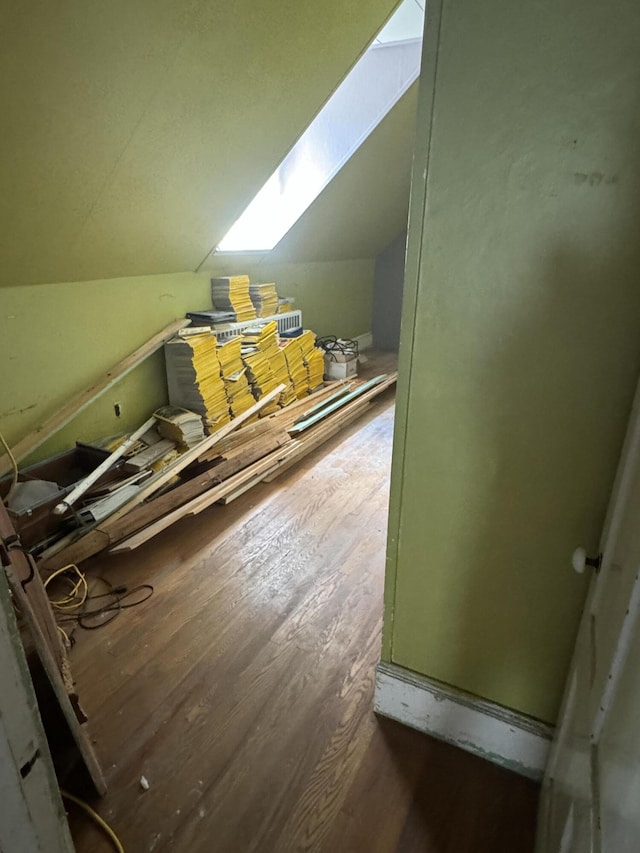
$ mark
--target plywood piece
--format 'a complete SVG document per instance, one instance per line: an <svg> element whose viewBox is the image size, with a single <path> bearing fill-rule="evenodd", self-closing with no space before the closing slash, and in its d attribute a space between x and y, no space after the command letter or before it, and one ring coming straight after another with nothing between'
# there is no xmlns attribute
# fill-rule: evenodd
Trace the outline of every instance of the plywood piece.
<svg viewBox="0 0 640 853"><path fill-rule="evenodd" d="M162 347L164 343L180 329L188 325L190 321L182 319L173 322L108 371L94 383L70 400L63 408L16 444L11 450L16 461L20 462L66 425L116 383L152 354ZM5 456L0 459L0 476L11 469L10 460Z"/></svg>

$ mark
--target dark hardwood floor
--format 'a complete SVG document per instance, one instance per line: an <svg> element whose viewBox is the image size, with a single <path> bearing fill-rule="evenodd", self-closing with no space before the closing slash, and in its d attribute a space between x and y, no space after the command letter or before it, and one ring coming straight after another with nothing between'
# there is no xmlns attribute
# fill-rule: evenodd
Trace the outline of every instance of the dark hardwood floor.
<svg viewBox="0 0 640 853"><path fill-rule="evenodd" d="M221 853L319 851L342 853L528 853L532 851L538 787L529 781L371 713L375 666L379 656L388 486L393 420L393 392L387 392L366 416L271 485L260 485L227 507L214 506L197 517L186 519L129 555L94 559L89 570L119 584L153 583L156 592L146 604L122 612L112 624L93 632L75 631L78 641L71 654L74 672L109 785L107 797L92 804L115 828L127 852ZM72 830L79 853L98 853L112 849L83 815L71 810ZM149 780L149 791L139 789L142 774Z"/></svg>

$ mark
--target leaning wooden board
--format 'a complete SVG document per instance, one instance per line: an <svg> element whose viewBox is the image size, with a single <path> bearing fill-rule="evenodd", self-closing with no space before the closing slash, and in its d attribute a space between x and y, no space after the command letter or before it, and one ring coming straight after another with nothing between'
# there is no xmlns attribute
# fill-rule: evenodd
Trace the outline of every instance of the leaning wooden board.
<svg viewBox="0 0 640 853"><path fill-rule="evenodd" d="M305 433L305 437L294 441L241 471L223 482L179 507L110 549L110 553L119 553L133 550L184 517L197 514L213 504L228 498L233 499L273 474L280 468L288 467L300 458L318 447L341 429L358 417L368 408L370 400L381 393L396 381L397 374L392 374L383 378L379 377L373 386L363 385L365 391L340 411L334 411L329 405L327 423L322 423L315 430Z"/></svg>
<svg viewBox="0 0 640 853"><path fill-rule="evenodd" d="M157 492L160 488L168 483L185 468L198 460L203 452L210 449L283 392L285 385L280 385L263 397L249 409L180 456L159 474L147 481L135 496L99 525L101 530L108 530L109 526L115 523ZM94 528L84 534L80 531L75 531L43 553L38 564L43 570L51 571L71 562L80 562L108 545L110 541L103 536L103 545L92 550L83 549L81 545Z"/></svg>
<svg viewBox="0 0 640 853"><path fill-rule="evenodd" d="M74 689L68 661L57 630L55 619L39 574L31 559L20 549L13 525L4 505L0 500L0 534L3 541L10 544L3 546L3 562L13 597L23 616L38 656L79 753L97 794L101 795L106 792L106 785L102 771L92 746L85 717L80 708Z"/></svg>
<svg viewBox="0 0 640 853"><path fill-rule="evenodd" d="M18 463L25 458L61 429L86 408L158 349L179 330L190 323L183 319L174 322L158 333L128 356L109 370L94 383L75 396L60 410L17 443L12 449L13 456ZM11 461L5 456L0 459L0 476L11 470Z"/></svg>

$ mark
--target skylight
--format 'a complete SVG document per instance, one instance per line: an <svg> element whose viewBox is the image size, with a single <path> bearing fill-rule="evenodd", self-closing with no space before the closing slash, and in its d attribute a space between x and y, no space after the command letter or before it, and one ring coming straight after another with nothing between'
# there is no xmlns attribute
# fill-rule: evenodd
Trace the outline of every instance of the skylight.
<svg viewBox="0 0 640 853"><path fill-rule="evenodd" d="M283 161L218 245L216 252L269 251L276 245L403 95L419 75L424 14L423 0L404 0Z"/></svg>

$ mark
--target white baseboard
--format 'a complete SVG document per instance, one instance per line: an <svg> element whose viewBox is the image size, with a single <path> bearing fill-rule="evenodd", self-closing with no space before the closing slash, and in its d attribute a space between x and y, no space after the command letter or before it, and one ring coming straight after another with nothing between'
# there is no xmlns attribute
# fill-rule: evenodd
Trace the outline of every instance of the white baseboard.
<svg viewBox="0 0 640 853"><path fill-rule="evenodd" d="M377 668L374 707L375 712L475 754L529 778L540 780L543 776L551 744L553 728L524 715L418 675L394 664L380 663Z"/></svg>
<svg viewBox="0 0 640 853"><path fill-rule="evenodd" d="M373 339L372 332L368 332L355 338L358 344L358 351L361 352L364 350L371 349L373 346Z"/></svg>

